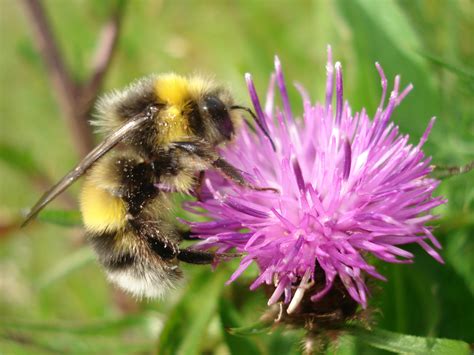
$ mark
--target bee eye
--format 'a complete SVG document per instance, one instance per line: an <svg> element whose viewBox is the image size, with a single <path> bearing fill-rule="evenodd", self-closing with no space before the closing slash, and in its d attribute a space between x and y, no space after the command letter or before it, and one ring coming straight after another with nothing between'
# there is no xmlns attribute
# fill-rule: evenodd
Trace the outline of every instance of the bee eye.
<svg viewBox="0 0 474 355"><path fill-rule="evenodd" d="M203 108L202 106L203 111L207 113L211 120L216 126L219 131L226 139L230 139L234 131L231 119L227 108L225 104L218 98L214 96L208 96L204 98Z"/></svg>
<svg viewBox="0 0 474 355"><path fill-rule="evenodd" d="M216 97L212 96L207 96L204 100L203 110L208 113L211 118L215 119L219 119L223 118L228 115L226 107L221 100Z"/></svg>

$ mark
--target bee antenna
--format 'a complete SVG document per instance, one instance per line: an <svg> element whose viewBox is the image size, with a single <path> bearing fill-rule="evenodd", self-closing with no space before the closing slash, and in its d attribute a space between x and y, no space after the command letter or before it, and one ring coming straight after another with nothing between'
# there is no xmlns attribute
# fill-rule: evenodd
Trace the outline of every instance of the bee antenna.
<svg viewBox="0 0 474 355"><path fill-rule="evenodd" d="M233 110L236 109L243 110L250 114L255 122L264 134L269 140L271 144L274 151L276 151L276 147L269 133L265 128L262 123L257 117L251 109L243 106L234 105L229 108Z"/></svg>

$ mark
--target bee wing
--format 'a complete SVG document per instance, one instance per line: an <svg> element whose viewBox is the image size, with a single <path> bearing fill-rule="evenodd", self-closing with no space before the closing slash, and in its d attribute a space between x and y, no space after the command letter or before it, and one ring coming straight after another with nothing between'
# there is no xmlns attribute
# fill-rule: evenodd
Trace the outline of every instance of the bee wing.
<svg viewBox="0 0 474 355"><path fill-rule="evenodd" d="M125 138L133 131L138 128L147 121L153 118L153 115L149 112L146 114L138 115L130 120L118 129L108 136L97 146L74 168L70 171L56 184L46 192L43 195L35 205L30 210L21 226L23 227L27 224L49 203L81 176L101 157Z"/></svg>

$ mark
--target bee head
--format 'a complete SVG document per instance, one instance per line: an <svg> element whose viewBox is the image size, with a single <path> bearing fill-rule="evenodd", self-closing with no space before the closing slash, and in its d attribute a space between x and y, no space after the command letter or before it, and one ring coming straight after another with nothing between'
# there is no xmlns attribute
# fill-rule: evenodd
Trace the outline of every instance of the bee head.
<svg viewBox="0 0 474 355"><path fill-rule="evenodd" d="M231 140L235 131L235 119L234 115L231 111L231 97L227 98L225 95L213 94L210 94L203 96L199 103L199 111L202 124L200 126L197 133L212 144L215 145Z"/></svg>

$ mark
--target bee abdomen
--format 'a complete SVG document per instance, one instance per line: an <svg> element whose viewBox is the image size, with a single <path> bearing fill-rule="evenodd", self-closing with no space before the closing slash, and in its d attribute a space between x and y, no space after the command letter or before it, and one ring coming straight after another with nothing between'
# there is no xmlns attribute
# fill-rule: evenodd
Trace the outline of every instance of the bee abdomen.
<svg viewBox="0 0 474 355"><path fill-rule="evenodd" d="M84 225L89 232L98 233L113 232L124 228L126 221L126 208L123 200L118 197L114 196L107 191L96 186L91 182L86 180L81 193L80 205Z"/></svg>
<svg viewBox="0 0 474 355"><path fill-rule="evenodd" d="M110 270L122 270L130 267L134 264L136 260L134 256L128 253L124 254L119 256L119 257L111 259L108 260L103 263L104 267Z"/></svg>
<svg viewBox="0 0 474 355"><path fill-rule="evenodd" d="M110 233L111 232L97 233L88 233L89 240L97 254L99 262L101 263L109 280L127 292L138 298L160 298L170 290L176 287L179 281L182 277L182 273L178 266L176 258L165 260L156 254L151 248L148 241L144 240L132 230L126 229Z"/></svg>
<svg viewBox="0 0 474 355"><path fill-rule="evenodd" d="M89 171L81 193L81 210L88 237L110 281L138 298L159 298L170 289L174 288L181 277L177 256L179 251L178 246L179 236L174 225L168 221L168 201L154 186L155 177L153 167L141 158L128 151L106 156Z"/></svg>
<svg viewBox="0 0 474 355"><path fill-rule="evenodd" d="M117 270L124 269L131 266L136 262L136 258L131 248L123 243L124 239L124 233L121 231L111 232L93 233L89 232L87 233L88 239L98 256L98 258L101 263L106 269Z"/></svg>

